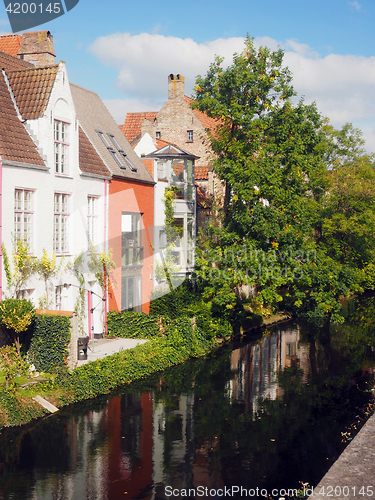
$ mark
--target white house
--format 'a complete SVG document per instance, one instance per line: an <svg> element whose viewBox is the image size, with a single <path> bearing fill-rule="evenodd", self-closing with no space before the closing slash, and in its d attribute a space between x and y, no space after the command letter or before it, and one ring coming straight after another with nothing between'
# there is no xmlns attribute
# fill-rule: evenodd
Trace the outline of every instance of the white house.
<svg viewBox="0 0 375 500"><path fill-rule="evenodd" d="M110 174L93 147L79 126L76 115L64 61L54 65L39 67L0 52L0 60L3 70L0 76L0 165L2 180L1 198L2 222L2 234L1 241L10 255L16 238L20 238L27 242L33 255L40 258L45 250L50 259L55 252L57 262L63 271L51 282L50 309L74 310L78 292L78 283L71 271L66 270L66 265L83 252L88 252L93 243L98 251L105 249L106 235L106 210L107 184ZM85 267L85 292L93 302L86 307L94 309L94 315L87 314L84 325L86 332L102 333L103 329L102 300L102 291L95 279ZM45 292L44 283L35 276L27 284L20 295L30 299L37 307ZM2 268L1 285L3 298L8 294L4 270Z"/></svg>
<svg viewBox="0 0 375 500"><path fill-rule="evenodd" d="M155 183L154 192L154 265L155 269L166 263L166 252L167 244L165 232L165 208L164 195L167 188L174 189L174 225L180 234L169 251L169 263L174 262L172 268L177 276L181 279L190 275L194 267L194 259L196 227L196 199L195 176L195 161L198 157L174 145L158 139L154 141L149 134L145 132L135 148L135 152L146 162L153 161L152 170ZM155 273L154 285L156 289L159 284Z"/></svg>

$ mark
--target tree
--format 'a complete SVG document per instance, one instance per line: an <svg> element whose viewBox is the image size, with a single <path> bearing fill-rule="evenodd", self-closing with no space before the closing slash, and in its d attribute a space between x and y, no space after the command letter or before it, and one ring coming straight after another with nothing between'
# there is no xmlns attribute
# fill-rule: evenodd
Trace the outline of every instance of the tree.
<svg viewBox="0 0 375 500"><path fill-rule="evenodd" d="M4 244L1 246L3 258L3 262L7 283L8 289L11 295L11 298L18 298L21 290L24 289L25 285L35 272L35 259L31 253L28 245L22 239L17 239L15 242L12 253L13 260L12 267Z"/></svg>
<svg viewBox="0 0 375 500"><path fill-rule="evenodd" d="M35 260L34 266L34 270L36 274L38 274L39 279L44 281L45 289L45 295L39 299L39 305L41 309L49 309L53 301L50 296L52 286L51 279L59 275L63 264L63 260L58 265L56 262L56 256L53 251L51 259L48 258L47 251L43 249L43 256L39 259Z"/></svg>
<svg viewBox="0 0 375 500"><path fill-rule="evenodd" d="M363 163L369 160L364 151L360 133L348 125L338 132L321 116L314 103L308 105L301 100L294 104L290 99L294 94L289 70L282 67L283 54L281 50L274 52L262 47L257 51L251 38L247 37L244 52L234 55L233 63L226 68L222 68L222 59L218 58L210 67L205 77L198 77L196 81L194 106L217 120L217 129L208 136L214 154L213 169L226 186L222 222L218 228L212 228L212 239L206 241L206 247L198 252L198 274L205 286L204 294L222 311L224 306L237 314L242 302L241 291L246 284L257 287L257 297L251 301L268 310L276 307L279 302L288 310L312 317L340 320L338 313L340 308L339 297L360 289L360 275L356 268L350 267L348 259L338 260L338 254L328 249L329 225L322 217L327 217L328 201L332 212L339 191L332 184L336 174L329 174L333 169L346 168L355 159ZM366 188L353 197L347 191L344 198L352 197L352 203L358 204L369 184L372 173L368 170ZM327 245L323 245L322 232L324 227ZM363 203L369 208L368 195ZM332 239L336 236L331 225ZM354 229L354 219L349 223ZM363 241L369 236L364 232Z"/></svg>

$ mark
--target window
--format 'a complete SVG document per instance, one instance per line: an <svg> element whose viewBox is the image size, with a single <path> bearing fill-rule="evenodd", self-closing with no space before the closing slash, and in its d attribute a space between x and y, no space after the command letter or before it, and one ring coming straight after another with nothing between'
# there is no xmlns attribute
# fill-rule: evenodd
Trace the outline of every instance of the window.
<svg viewBox="0 0 375 500"><path fill-rule="evenodd" d="M68 123L63 122L55 119L54 124L54 143L55 165L55 173L59 174L68 175L68 152L69 142L68 133L69 127Z"/></svg>
<svg viewBox="0 0 375 500"><path fill-rule="evenodd" d="M141 275L137 276L126 276L122 277L122 287L121 306L121 310L130 310L137 311L141 312L142 308L142 279Z"/></svg>
<svg viewBox="0 0 375 500"><path fill-rule="evenodd" d="M112 133L107 133L107 135L110 140L109 142L107 138L103 132L99 130L95 130L108 150L120 168L126 170L127 166L132 172L137 172L137 169L130 160L127 155L118 142L115 137Z"/></svg>
<svg viewBox="0 0 375 500"><path fill-rule="evenodd" d="M69 205L69 194L55 193L54 196L54 226L53 245L53 249L55 253L61 253L68 252L69 248L68 243L68 237Z"/></svg>
<svg viewBox="0 0 375 500"><path fill-rule="evenodd" d="M15 189L14 196L14 235L16 240L23 240L31 249L33 242L33 190Z"/></svg>
<svg viewBox="0 0 375 500"><path fill-rule="evenodd" d="M188 130L187 133L187 142L193 142L193 130Z"/></svg>
<svg viewBox="0 0 375 500"><path fill-rule="evenodd" d="M158 160L157 163L157 178L160 179L167 179L167 162L164 160Z"/></svg>
<svg viewBox="0 0 375 500"><path fill-rule="evenodd" d="M62 309L61 305L62 301L62 297L63 285L59 285L55 287L55 308L56 310L60 310Z"/></svg>
<svg viewBox="0 0 375 500"><path fill-rule="evenodd" d="M98 198L93 196L88 196L88 204L87 227L87 234L89 249L91 245L95 245L97 241L98 213Z"/></svg>
<svg viewBox="0 0 375 500"><path fill-rule="evenodd" d="M161 139L161 131L156 131L156 139Z"/></svg>
<svg viewBox="0 0 375 500"><path fill-rule="evenodd" d="M142 233L141 229L142 221L141 214L137 213L122 213L122 267L143 266L143 256Z"/></svg>

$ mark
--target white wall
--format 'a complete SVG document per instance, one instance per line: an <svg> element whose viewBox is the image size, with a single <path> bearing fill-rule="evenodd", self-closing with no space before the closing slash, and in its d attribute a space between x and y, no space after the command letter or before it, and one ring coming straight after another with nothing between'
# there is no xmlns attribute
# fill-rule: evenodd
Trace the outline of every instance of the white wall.
<svg viewBox="0 0 375 500"><path fill-rule="evenodd" d="M47 170L12 166L3 161L3 195L2 204L3 242L10 255L13 245L14 221L14 189L29 189L33 191L34 212L33 229L34 233L32 249L35 256L40 257L45 249L50 259L53 252L54 192L69 194L69 251L64 254L57 254L57 262L63 261L64 267L83 251L88 251L87 232L87 196L94 196L98 198L98 250L103 251L106 238L104 231L104 213L105 183L103 179L82 175L79 169L78 127L64 62L61 63L46 111L41 118L28 121L27 125L30 129L33 136L37 138L37 145L46 157ZM57 175L54 171L54 118L69 123L69 167L67 175ZM74 287L63 290L62 310L74 310L78 289ZM44 294L44 285L35 276L26 287L35 289L30 298L37 307L40 296ZM52 281L54 286L65 283L78 284L71 273L66 271ZM96 334L103 330L99 324L102 303L95 310L94 326ZM7 295L5 274L3 270L3 296ZM94 285L93 291L101 296L101 291L99 285ZM88 323L86 317L85 329L88 333ZM101 301L94 298L94 306ZM92 275L87 275L88 280L93 279Z"/></svg>

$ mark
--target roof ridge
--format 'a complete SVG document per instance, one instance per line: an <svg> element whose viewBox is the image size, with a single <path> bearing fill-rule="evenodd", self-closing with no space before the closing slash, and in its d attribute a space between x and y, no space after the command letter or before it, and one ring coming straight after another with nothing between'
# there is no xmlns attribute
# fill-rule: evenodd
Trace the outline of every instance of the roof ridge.
<svg viewBox="0 0 375 500"><path fill-rule="evenodd" d="M81 86L71 82L68 83L72 86L74 86L81 89L96 95L100 98L99 94L96 92Z"/></svg>
<svg viewBox="0 0 375 500"><path fill-rule="evenodd" d="M37 66L32 67L24 68L17 70L7 71L7 73L15 73L22 72L39 70L46 69L55 68L59 68L59 64L54 64L56 65Z"/></svg>

